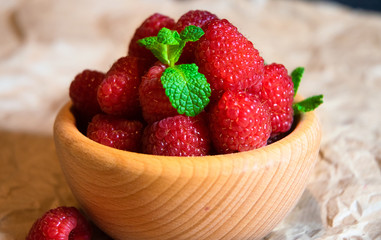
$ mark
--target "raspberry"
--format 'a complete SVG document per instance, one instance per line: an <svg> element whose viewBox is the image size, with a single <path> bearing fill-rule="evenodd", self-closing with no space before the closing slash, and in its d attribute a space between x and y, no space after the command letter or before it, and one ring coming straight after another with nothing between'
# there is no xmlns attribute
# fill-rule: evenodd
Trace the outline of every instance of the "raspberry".
<svg viewBox="0 0 381 240"><path fill-rule="evenodd" d="M169 117L154 123L146 127L143 136L143 152L150 154L172 156L203 156L209 154L210 149L209 134L205 122L201 116L193 117L189 117L181 115L178 115L173 117Z"/></svg>
<svg viewBox="0 0 381 240"><path fill-rule="evenodd" d="M97 91L100 84L103 80L105 76L105 74L101 72L90 70L85 70L75 76L74 80L70 83L69 94L73 104L73 106L77 111L79 113L86 118L90 118L96 114L101 112L101 110L97 100Z"/></svg>
<svg viewBox="0 0 381 240"><path fill-rule="evenodd" d="M192 25L202 28L204 24L214 19L219 19L216 15L204 10L190 10L179 18L175 25L174 30L181 32L186 27Z"/></svg>
<svg viewBox="0 0 381 240"><path fill-rule="evenodd" d="M57 207L59 208L52 209L47 212L39 219L35 222L30 230L26 240L45 240L43 239L56 240L66 239L71 240L90 240L92 235L90 225L81 213L74 207Z"/></svg>
<svg viewBox="0 0 381 240"><path fill-rule="evenodd" d="M134 120L128 120L115 116L109 115L99 114L94 116L91 122L89 123L87 131L87 137L101 144L111 147L123 150L138 152L140 151L140 143L141 137L143 130L143 125L141 122Z"/></svg>
<svg viewBox="0 0 381 240"><path fill-rule="evenodd" d="M172 106L166 94L160 79L162 75L166 68L164 64L157 62L154 66L150 68L148 72L142 77L142 81L139 87L139 97L142 110L143 117L147 123L152 123L162 119L170 116L174 116L178 114L176 109Z"/></svg>
<svg viewBox="0 0 381 240"><path fill-rule="evenodd" d="M204 24L214 19L219 19L216 15L204 10L191 10L186 13L179 18L174 27L174 31L175 30L180 33L186 27L192 25L203 28ZM188 42L185 46L182 54L180 60L182 62L194 63L195 61L194 51L197 45L197 42Z"/></svg>
<svg viewBox="0 0 381 240"><path fill-rule="evenodd" d="M139 58L127 56L120 58L115 62L107 73L103 81L98 88L98 101L103 112L112 115L116 115L125 116L131 118L135 118L140 112L138 87L139 87L141 81L141 77L148 66L146 61Z"/></svg>
<svg viewBox="0 0 381 240"><path fill-rule="evenodd" d="M211 108L209 118L211 135L214 146L218 153L230 153L238 151L245 151L254 149L265 146L270 135L271 131L270 115L267 108L262 104L260 99L256 95L242 91L233 92L231 91L227 91L222 96L218 103Z"/></svg>
<svg viewBox="0 0 381 240"><path fill-rule="evenodd" d="M212 95L219 90L243 90L258 85L262 81L264 69L264 62L257 49L255 49L252 43L247 39L226 19L220 20L216 19L208 22L204 27L205 34L200 38L196 52L196 62L199 67L199 71L205 75L211 85L212 91Z"/></svg>
<svg viewBox="0 0 381 240"><path fill-rule="evenodd" d="M155 56L148 50L144 47L140 46L137 41L146 37L156 36L160 29L164 27L171 29L173 29L175 22L172 18L163 15L158 13L155 13L145 20L136 30L130 42L128 50L128 55L137 57L146 58L152 65L156 60Z"/></svg>
<svg viewBox="0 0 381 240"><path fill-rule="evenodd" d="M287 69L281 64L277 64L273 63L273 64L265 66L265 71L264 78L262 82L262 87L260 93L262 100L267 103L270 109L271 120L272 130L272 134L286 132L290 129L293 122L293 108L292 108L294 92L292 79L288 74Z"/></svg>

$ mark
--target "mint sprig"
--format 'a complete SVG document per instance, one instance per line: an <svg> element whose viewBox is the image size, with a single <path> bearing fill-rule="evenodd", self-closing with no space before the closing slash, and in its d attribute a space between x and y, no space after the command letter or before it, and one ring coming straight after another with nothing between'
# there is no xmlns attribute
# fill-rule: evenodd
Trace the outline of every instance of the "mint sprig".
<svg viewBox="0 0 381 240"><path fill-rule="evenodd" d="M294 114L296 115L314 110L323 103L323 96L321 93L320 95L316 95L311 97L309 97L299 102L294 102L292 108L293 106ZM296 95L302 78L303 77L304 69L303 67L297 67L296 69L292 71L291 76L294 86L294 96Z"/></svg>
<svg viewBox="0 0 381 240"><path fill-rule="evenodd" d="M176 31L172 31L166 28L162 28L159 32L157 36L149 37L142 39L138 40L138 43L143 46L150 50L161 62L170 66L173 66L175 62L177 62L179 56L180 56L183 47L184 46L180 47L181 41L180 35Z"/></svg>
<svg viewBox="0 0 381 240"><path fill-rule="evenodd" d="M148 37L143 39L138 40L138 44L144 46L152 52L162 63L166 64L172 68L178 60L186 43L190 41L194 42L198 40L205 32L200 28L192 25L187 27L179 34L178 32L164 27L159 31L157 36Z"/></svg>
<svg viewBox="0 0 381 240"><path fill-rule="evenodd" d="M138 43L148 49L164 64L169 66L162 74L161 79L165 92L174 108L176 108L179 114L184 114L188 116L195 116L203 110L209 102L209 98L211 94L211 90L210 85L204 75L198 72L198 68L196 64L188 64L174 65L179 59L185 44L190 41L197 41L204 33L201 28L194 26L188 26L180 33L163 27L159 32L157 36L149 37L139 40Z"/></svg>
<svg viewBox="0 0 381 240"><path fill-rule="evenodd" d="M189 26L187 26L180 34L180 38L184 41L190 41L194 42L199 40L204 34L204 32L202 29L202 28L191 25Z"/></svg>

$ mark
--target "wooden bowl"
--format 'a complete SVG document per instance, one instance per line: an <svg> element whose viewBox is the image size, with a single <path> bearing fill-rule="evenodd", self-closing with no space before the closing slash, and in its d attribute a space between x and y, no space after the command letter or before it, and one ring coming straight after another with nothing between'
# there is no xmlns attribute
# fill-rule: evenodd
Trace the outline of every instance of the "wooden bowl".
<svg viewBox="0 0 381 240"><path fill-rule="evenodd" d="M54 136L57 152L63 172L74 195L87 214L98 227L115 239L232 239L259 239L268 234L285 216L297 202L305 188L308 176L316 161L320 145L321 133L319 122L313 112L302 115L294 130L286 137L281 140L260 149L239 153L200 157L171 157L142 154L114 149L97 143L89 139L78 131L74 117L70 110L72 103L68 103L60 110L54 125Z"/></svg>

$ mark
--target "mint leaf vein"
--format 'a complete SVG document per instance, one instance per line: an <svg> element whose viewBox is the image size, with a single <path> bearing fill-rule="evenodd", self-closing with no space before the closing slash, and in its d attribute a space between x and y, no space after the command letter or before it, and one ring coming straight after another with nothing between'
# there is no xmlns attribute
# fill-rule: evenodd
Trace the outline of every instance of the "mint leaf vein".
<svg viewBox="0 0 381 240"><path fill-rule="evenodd" d="M161 80L166 93L173 107L176 108L179 114L184 114L188 116L195 116L202 111L209 102L209 98L211 94L210 86L206 79L204 75L198 72L198 68L196 64L183 64L167 68L162 75Z"/></svg>

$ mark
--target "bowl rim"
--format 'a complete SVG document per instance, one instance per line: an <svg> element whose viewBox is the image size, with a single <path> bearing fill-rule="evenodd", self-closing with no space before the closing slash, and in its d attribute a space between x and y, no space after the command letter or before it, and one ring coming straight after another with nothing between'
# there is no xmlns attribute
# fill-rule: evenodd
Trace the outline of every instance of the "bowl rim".
<svg viewBox="0 0 381 240"><path fill-rule="evenodd" d="M317 138L320 144L320 135L321 130L320 123L314 111L300 114L299 120L292 132L283 138L266 146L260 148L247 151L224 154L220 154L204 156L190 156L186 157L182 156L163 156L140 153L117 149L106 146L91 140L78 130L75 117L72 111L72 101L68 100L60 109L55 119L53 129L53 133L56 143L65 140L70 143L79 145L76 147L86 146L90 149L94 150L92 154L103 155L107 154L117 156L119 157L112 160L114 165L115 164L122 166L126 164L120 160L123 159L131 159L141 161L144 163L154 160L162 163L169 162L173 162L177 163L187 161L193 164L195 164L200 161L204 162L206 161L211 164L214 160L220 162L224 160L233 159L242 159L248 156L257 160L259 165L267 164L267 161L262 156L270 152L279 152L281 148L289 147L291 144L295 143L305 136L308 132L320 132L313 138ZM111 161L105 157L100 159L104 161Z"/></svg>

